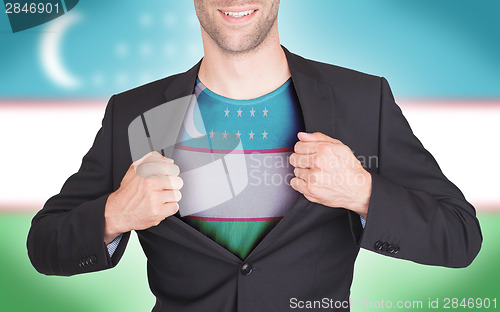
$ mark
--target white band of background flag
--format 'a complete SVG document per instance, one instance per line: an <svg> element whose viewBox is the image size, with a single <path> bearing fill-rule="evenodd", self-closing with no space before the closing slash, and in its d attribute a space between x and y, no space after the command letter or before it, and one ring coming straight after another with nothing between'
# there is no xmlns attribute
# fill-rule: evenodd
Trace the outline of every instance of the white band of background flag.
<svg viewBox="0 0 500 312"><path fill-rule="evenodd" d="M57 99L33 100L5 99L0 101L0 133L2 133L2 152L0 158L3 179L0 179L0 212L38 211L48 198L59 192L65 180L79 169L83 157L93 142L100 125L107 100ZM435 100L408 99L398 101L414 132L424 145L436 158L445 175L461 189L466 197L476 208L479 212L500 212L500 196L497 177L500 176L500 167L491 165L491 161L481 161L478 157L477 150L494 161L500 153L500 145L496 144L500 130L500 100L470 99L441 99ZM23 172L30 172L30 192L26 191L26 175L18 173ZM32 153L19 153L27 148L31 151L36 151L36 160ZM144 150L149 151L149 143L144 139ZM470 148L462 149L464 141Z"/></svg>

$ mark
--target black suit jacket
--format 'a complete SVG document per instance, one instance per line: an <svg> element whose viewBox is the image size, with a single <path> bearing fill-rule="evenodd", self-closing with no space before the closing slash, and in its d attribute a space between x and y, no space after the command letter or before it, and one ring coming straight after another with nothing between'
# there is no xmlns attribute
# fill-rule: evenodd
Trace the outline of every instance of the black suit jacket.
<svg viewBox="0 0 500 312"><path fill-rule="evenodd" d="M468 266L480 250L482 238L474 208L465 200L460 190L443 175L435 160L414 135L395 102L386 79L305 59L285 50L295 88L298 95L307 132L319 131L348 145L359 159L371 160L371 165L366 168L372 175L373 186L366 226L363 230L358 215L342 208L333 208L310 202L301 196L286 215L243 261L175 216L167 218L157 226L137 233L148 260L148 274L151 290L158 299L153 311L290 311L290 299L307 300L331 299L346 300L349 295L354 263L360 247L394 257L425 264L458 267ZM169 77L114 96L109 101L102 124L92 147L83 159L81 169L66 181L60 193L49 199L41 211L34 217L28 238L28 252L33 265L39 272L50 275L71 275L112 268L119 262L131 233L125 234L111 259L103 242L104 208L108 195L119 187L121 180L132 161L127 132L128 125L141 114L163 103L192 94L200 63L185 73Z"/></svg>

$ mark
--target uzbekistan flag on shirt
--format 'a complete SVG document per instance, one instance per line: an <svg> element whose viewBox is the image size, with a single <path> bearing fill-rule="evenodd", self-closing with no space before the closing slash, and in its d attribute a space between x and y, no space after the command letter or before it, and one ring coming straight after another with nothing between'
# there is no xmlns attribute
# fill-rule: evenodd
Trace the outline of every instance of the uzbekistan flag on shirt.
<svg viewBox="0 0 500 312"><path fill-rule="evenodd" d="M288 79L281 87L259 98L248 100L234 100L216 94L208 89L198 79L195 89L196 101L192 102L187 112L179 138L173 152L173 158L179 167L184 184L181 191L183 196L179 203L181 216L183 220L238 256L244 259L252 249L283 217L300 195L288 185L293 175L293 167L289 163L289 157L297 140L297 133L304 130L301 109L291 79Z"/></svg>

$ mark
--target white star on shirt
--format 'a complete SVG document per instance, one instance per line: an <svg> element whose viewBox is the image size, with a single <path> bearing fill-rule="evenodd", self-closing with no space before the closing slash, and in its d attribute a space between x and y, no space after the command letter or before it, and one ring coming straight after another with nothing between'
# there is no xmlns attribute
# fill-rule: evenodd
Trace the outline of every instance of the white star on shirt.
<svg viewBox="0 0 500 312"><path fill-rule="evenodd" d="M252 130L249 134L250 136L249 140L250 139L253 139L254 137L255 132L254 134Z"/></svg>
<svg viewBox="0 0 500 312"><path fill-rule="evenodd" d="M223 117L228 117L228 115L230 111L229 111L227 107L226 110L223 112L225 112L225 116Z"/></svg>
<svg viewBox="0 0 500 312"><path fill-rule="evenodd" d="M263 116L267 116L268 111L266 107L263 111Z"/></svg>
<svg viewBox="0 0 500 312"><path fill-rule="evenodd" d="M223 139L227 139L228 132L227 134L226 129L223 134Z"/></svg>
<svg viewBox="0 0 500 312"><path fill-rule="evenodd" d="M214 134L213 129L208 133L210 134L210 138L214 138Z"/></svg>
<svg viewBox="0 0 500 312"><path fill-rule="evenodd" d="M256 117L254 116L255 110L253 108L253 106L251 112L250 110L251 116L252 117Z"/></svg>
<svg viewBox="0 0 500 312"><path fill-rule="evenodd" d="M238 116L236 117L242 117L242 115L241 115L243 111L242 111L240 107L238 111L237 110Z"/></svg>
<svg viewBox="0 0 500 312"><path fill-rule="evenodd" d="M235 135L236 135L239 140L241 135L241 134L239 130L238 131Z"/></svg>
<svg viewBox="0 0 500 312"><path fill-rule="evenodd" d="M267 134L269 134L265 131L261 134L263 135L263 139L267 139Z"/></svg>

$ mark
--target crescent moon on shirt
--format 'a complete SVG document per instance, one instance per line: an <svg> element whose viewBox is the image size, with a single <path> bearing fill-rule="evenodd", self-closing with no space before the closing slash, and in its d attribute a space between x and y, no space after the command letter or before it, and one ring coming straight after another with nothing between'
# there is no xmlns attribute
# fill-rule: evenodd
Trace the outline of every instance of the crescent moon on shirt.
<svg viewBox="0 0 500 312"><path fill-rule="evenodd" d="M194 116L195 112L194 111L196 105L197 107L197 96L193 95L187 111L186 116L184 122L184 127L187 133L193 138L199 138L205 135L205 134L199 132L196 127L194 121ZM199 111L196 112L199 114Z"/></svg>
<svg viewBox="0 0 500 312"><path fill-rule="evenodd" d="M56 84L61 87L68 88L76 88L81 85L81 81L70 73L64 66L62 63L61 50L61 45L64 35L69 28L82 19L79 14L73 12L70 14L66 14L49 23L45 33L42 35L40 47L40 55L42 67L49 78Z"/></svg>

